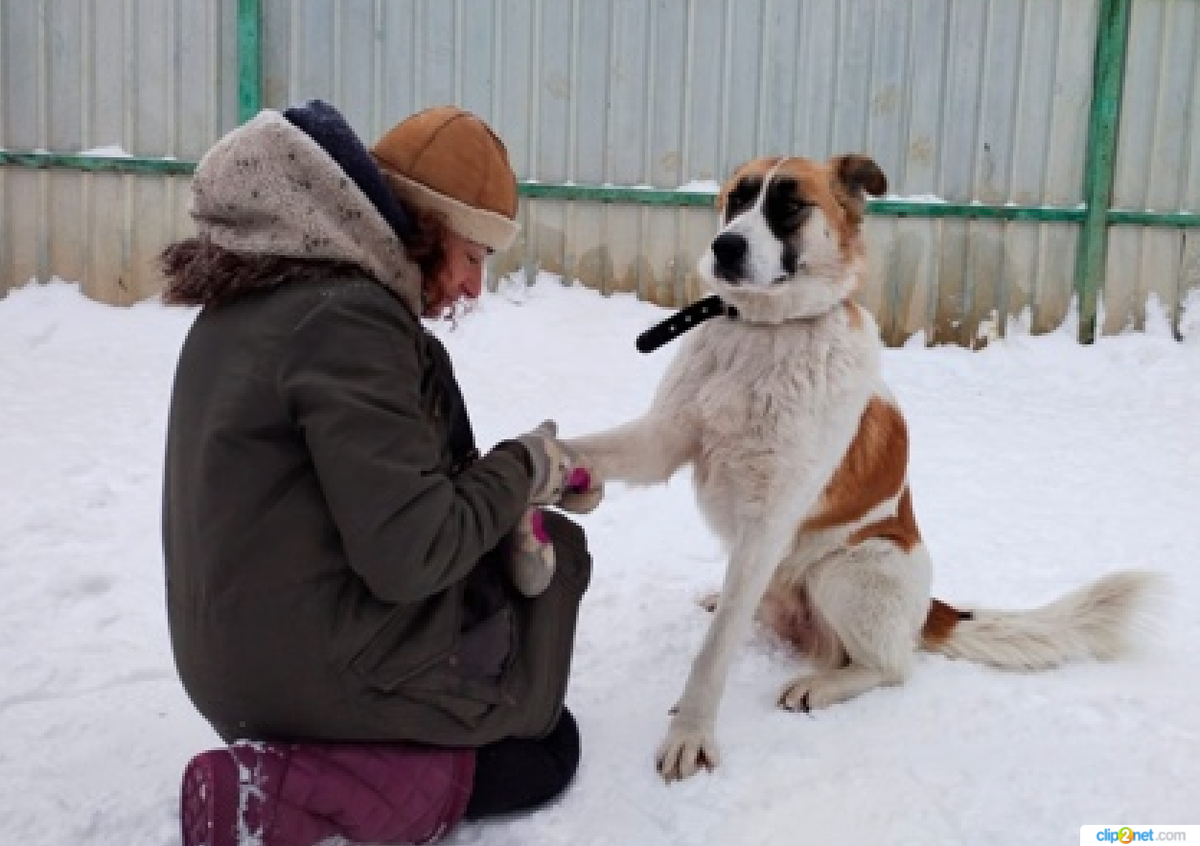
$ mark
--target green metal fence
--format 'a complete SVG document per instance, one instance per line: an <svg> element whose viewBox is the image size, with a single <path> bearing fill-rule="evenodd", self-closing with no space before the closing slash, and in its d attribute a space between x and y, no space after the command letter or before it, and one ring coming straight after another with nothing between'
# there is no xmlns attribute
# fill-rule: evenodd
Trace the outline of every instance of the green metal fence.
<svg viewBox="0 0 1200 846"><path fill-rule="evenodd" d="M1073 276L1079 311L1079 341L1090 344L1097 334L1098 298L1103 282L1111 226L1200 227L1200 214L1188 212L1162 212L1111 207L1131 7L1132 0L1100 0L1092 91L1081 205L1073 207L1002 205L937 202L896 199L872 200L868 205L869 214L895 217L976 219L1033 222L1059 222L1079 225L1079 244ZM556 184L540 182L520 182L519 193L526 198L593 203L614 203L690 207L712 206L713 194L704 192L604 185ZM196 162L138 157L112 157L0 150L0 166L143 174L188 175L194 170ZM247 120L262 108L262 0L237 0L238 89L238 120Z"/></svg>

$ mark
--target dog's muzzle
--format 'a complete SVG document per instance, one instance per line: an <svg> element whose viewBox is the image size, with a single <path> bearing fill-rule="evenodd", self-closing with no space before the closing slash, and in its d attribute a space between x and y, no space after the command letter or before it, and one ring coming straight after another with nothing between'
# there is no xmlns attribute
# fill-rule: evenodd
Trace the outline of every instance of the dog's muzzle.
<svg viewBox="0 0 1200 846"><path fill-rule="evenodd" d="M745 278L745 265L748 249L748 243L744 236L735 232L727 231L719 234L710 245L714 258L714 275L733 284L737 284Z"/></svg>

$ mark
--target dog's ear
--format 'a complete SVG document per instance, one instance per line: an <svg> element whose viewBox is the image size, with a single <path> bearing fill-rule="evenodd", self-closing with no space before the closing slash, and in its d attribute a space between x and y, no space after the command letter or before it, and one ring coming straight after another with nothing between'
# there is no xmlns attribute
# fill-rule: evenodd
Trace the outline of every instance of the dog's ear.
<svg viewBox="0 0 1200 846"><path fill-rule="evenodd" d="M887 178L876 162L869 157L861 154L843 154L830 159L829 165L835 181L839 196L845 206L860 215L865 207L865 193L876 197L884 195L888 188Z"/></svg>
<svg viewBox="0 0 1200 846"><path fill-rule="evenodd" d="M728 182L722 186L718 192L714 197L713 205L717 212L719 217L723 219L729 188Z"/></svg>

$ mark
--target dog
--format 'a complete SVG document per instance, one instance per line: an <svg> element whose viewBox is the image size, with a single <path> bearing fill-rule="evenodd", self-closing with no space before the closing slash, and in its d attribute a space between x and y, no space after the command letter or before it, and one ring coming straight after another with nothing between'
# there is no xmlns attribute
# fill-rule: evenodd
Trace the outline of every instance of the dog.
<svg viewBox="0 0 1200 846"><path fill-rule="evenodd" d="M917 525L907 474L909 443L904 417L881 378L879 330L871 314L851 299L866 273L862 224L867 194L880 197L888 190L885 174L870 157L847 153L823 163L799 157L759 158L738 168L717 195L722 227L697 265L698 274L724 303L735 308L685 333L645 416L609 430L567 440L605 480L640 485L664 482L683 466L691 465L698 508L729 554L722 590L704 603L714 614L656 757L659 773L669 782L718 765L714 726L732 658L759 619L808 655L814 670L789 681L778 697L781 708L805 712L845 701L880 685L900 685L911 674L918 648L1008 669L1047 669L1075 657L1113 658L1123 653L1154 575L1140 572L1116 572L1040 608L1024 612L964 611L931 597L932 564Z"/></svg>

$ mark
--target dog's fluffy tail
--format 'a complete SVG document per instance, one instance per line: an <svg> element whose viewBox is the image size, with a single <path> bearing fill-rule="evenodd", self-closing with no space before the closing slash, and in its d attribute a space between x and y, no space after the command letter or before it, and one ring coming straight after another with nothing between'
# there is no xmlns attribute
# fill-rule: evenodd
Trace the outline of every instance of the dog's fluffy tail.
<svg viewBox="0 0 1200 846"><path fill-rule="evenodd" d="M922 631L922 646L927 650L1008 670L1036 670L1050 668L1075 658L1114 659L1126 653L1133 644L1134 634L1149 627L1151 598L1161 581L1155 573L1134 571L1111 573L1042 607L1024 611L960 610L934 599Z"/></svg>

